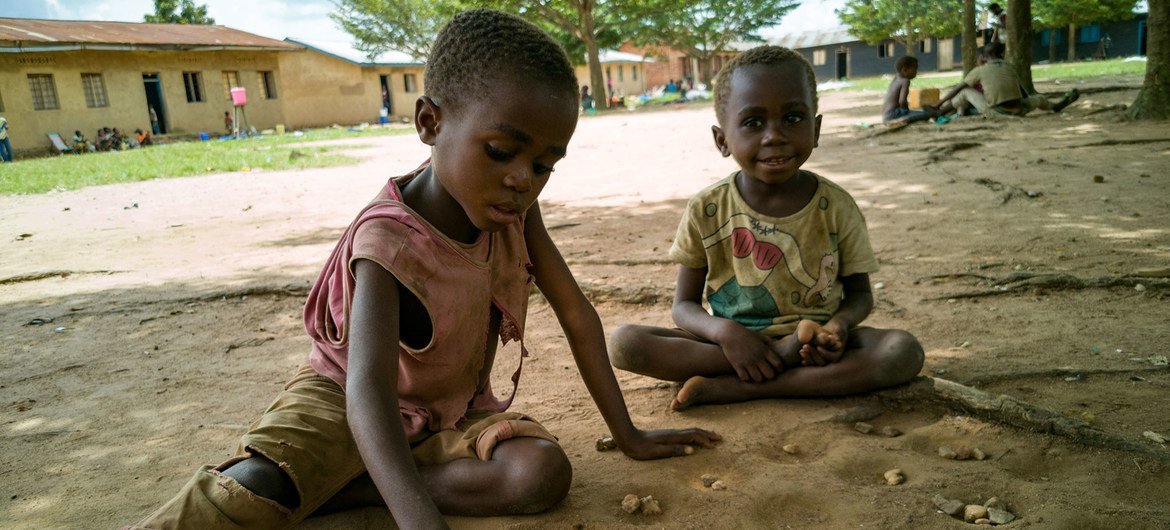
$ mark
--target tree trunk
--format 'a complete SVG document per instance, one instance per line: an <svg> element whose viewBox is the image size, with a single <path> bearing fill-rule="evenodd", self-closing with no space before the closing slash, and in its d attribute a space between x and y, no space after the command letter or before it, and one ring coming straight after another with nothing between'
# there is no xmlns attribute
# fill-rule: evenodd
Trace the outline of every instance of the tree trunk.
<svg viewBox="0 0 1170 530"><path fill-rule="evenodd" d="M1071 62L1077 60L1076 42L1077 44L1076 31L1077 27L1075 23L1070 23L1068 29L1068 34L1069 36L1067 46L1067 60Z"/></svg>
<svg viewBox="0 0 1170 530"><path fill-rule="evenodd" d="M1131 119L1170 119L1170 0L1148 0L1148 16L1147 67L1143 87L1127 113Z"/></svg>
<svg viewBox="0 0 1170 530"><path fill-rule="evenodd" d="M1056 62L1056 40L1058 28L1048 28L1047 30L1049 33L1049 45L1048 56L1050 64Z"/></svg>
<svg viewBox="0 0 1170 530"><path fill-rule="evenodd" d="M963 77L976 67L976 13L975 0L964 0L962 39L961 41L962 51Z"/></svg>
<svg viewBox="0 0 1170 530"><path fill-rule="evenodd" d="M1031 0L1008 0L1007 41L1007 61L1012 65L1016 72L1021 85L1028 94L1033 94L1037 92L1034 86L1030 69L1032 62L1032 33Z"/></svg>
<svg viewBox="0 0 1170 530"><path fill-rule="evenodd" d="M579 13L582 23L582 28L581 38L586 47L590 78L591 91L595 107L599 109L609 108L610 99L603 76L599 56L599 52L595 32L595 22L593 18L593 13L584 6L579 6Z"/></svg>

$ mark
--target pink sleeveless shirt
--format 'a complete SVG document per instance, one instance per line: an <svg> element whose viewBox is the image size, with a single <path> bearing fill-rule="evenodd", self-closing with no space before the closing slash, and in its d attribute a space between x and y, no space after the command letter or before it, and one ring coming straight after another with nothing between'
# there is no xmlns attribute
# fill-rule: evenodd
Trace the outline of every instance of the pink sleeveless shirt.
<svg viewBox="0 0 1170 530"><path fill-rule="evenodd" d="M355 282L352 265L358 259L370 259L385 268L426 307L432 322L432 341L420 350L400 342L399 368L397 388L404 430L409 440L422 433L454 428L469 408L505 411L515 395L502 402L493 395L489 383L477 393L480 373L485 361L491 307L496 307L502 314L500 337L504 344L511 340L520 340L522 358L528 355L523 345L523 326L532 279L524 235L523 219L499 232L483 232L477 241L467 246L449 239L401 201L400 187L422 170L391 180L342 235L310 293L304 311L305 326L314 343L308 360L315 370L344 387L346 383L349 325ZM519 367L511 380L518 386Z"/></svg>

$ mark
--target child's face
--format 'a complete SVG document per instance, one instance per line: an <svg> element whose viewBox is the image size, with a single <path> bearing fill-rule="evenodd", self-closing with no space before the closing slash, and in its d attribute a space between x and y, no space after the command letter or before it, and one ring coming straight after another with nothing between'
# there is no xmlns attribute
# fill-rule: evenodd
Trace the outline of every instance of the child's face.
<svg viewBox="0 0 1170 530"><path fill-rule="evenodd" d="M902 77L908 79L913 79L917 77L918 66L907 66L900 69L899 72Z"/></svg>
<svg viewBox="0 0 1170 530"><path fill-rule="evenodd" d="M780 65L751 65L737 69L730 78L729 95L724 112L724 122L713 128L714 139L723 156L732 156L745 175L765 183L778 184L789 181L808 158L818 142L821 117L814 113L814 95L808 84L806 70L794 60Z"/></svg>
<svg viewBox="0 0 1170 530"><path fill-rule="evenodd" d="M554 165L565 155L577 121L577 101L575 95L529 83L525 87L513 82L499 81L489 86L490 98L468 101L455 112L446 112L440 107L424 108L429 104L421 99L416 109L416 126L423 142L433 146L431 163L434 174L446 191L461 207L468 220L479 230L498 231L517 221L533 204L548 181Z"/></svg>

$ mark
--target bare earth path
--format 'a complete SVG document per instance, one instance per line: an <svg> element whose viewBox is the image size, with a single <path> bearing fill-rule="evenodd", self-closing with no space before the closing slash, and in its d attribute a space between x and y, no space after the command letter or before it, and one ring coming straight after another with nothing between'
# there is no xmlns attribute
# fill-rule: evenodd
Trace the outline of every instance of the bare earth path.
<svg viewBox="0 0 1170 530"><path fill-rule="evenodd" d="M450 520L455 528L729 528L958 527L964 524L938 512L930 500L936 493L974 503L998 495L1019 518L1011 527L1165 528L1170 526L1168 451L1142 436L1145 430L1170 435L1170 373L1156 362L1170 353L1166 278L1170 264L1170 131L1166 123L1126 124L1107 105L1132 101L1135 90L1090 91L1063 115L1039 114L1022 121L961 120L944 126L920 125L893 134L853 125L878 120L878 93L823 94L824 133L809 166L851 190L864 210L882 269L872 325L907 328L921 339L929 355L924 372L1019 398L1086 421L1107 432L1149 446L1156 456L1084 447L1070 440L996 424L927 402L885 405L873 398L765 401L670 412L671 386L619 372L634 420L642 427L703 426L726 436L721 446L684 459L640 463L593 447L605 428L580 381L553 314L537 296L529 317L531 359L514 406L540 419L559 436L574 465L573 488L566 503L541 516ZM108 528L134 521L171 496L199 465L221 461L308 352L299 317L305 291L342 229L388 177L412 169L428 155L412 135L362 140L357 166L293 172L233 173L93 188L72 192L0 200L0 528ZM734 169L710 145L711 108L699 107L582 118L570 151L542 198L548 226L609 329L626 321L668 325L675 268L664 258L686 197ZM307 521L303 528L393 528L384 510L368 509ZM1052 281L1004 290L994 281L1027 274L1125 279L1111 288ZM619 505L628 492L661 500L662 516L627 515ZM991 457L983 461L942 460L938 447L978 446ZM856 418L906 433L894 439L853 430ZM495 376L507 378L518 353L509 347L500 354ZM892 467L904 470L906 483L890 487L881 476ZM700 476L718 474L727 490L704 489ZM1133 86L1135 79L1111 79L1081 87ZM801 447L794 455L780 450L786 443Z"/></svg>

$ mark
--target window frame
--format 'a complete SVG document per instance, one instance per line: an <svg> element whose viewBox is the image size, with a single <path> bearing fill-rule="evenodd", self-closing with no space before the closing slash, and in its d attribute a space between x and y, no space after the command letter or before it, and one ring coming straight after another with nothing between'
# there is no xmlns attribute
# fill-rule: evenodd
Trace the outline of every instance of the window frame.
<svg viewBox="0 0 1170 530"><path fill-rule="evenodd" d="M416 74L412 73L403 73L403 82L404 92L409 93L417 93L418 86L417 85L417 79Z"/></svg>
<svg viewBox="0 0 1170 530"><path fill-rule="evenodd" d="M104 81L104 76L100 73L86 73L84 72L80 74L84 96L86 101L87 108L98 108L109 107L109 102L108 93L105 88Z"/></svg>
<svg viewBox="0 0 1170 530"><path fill-rule="evenodd" d="M202 72L198 71L184 71L183 74L185 93L188 103L200 103L206 101L205 86L202 77Z"/></svg>
<svg viewBox="0 0 1170 530"><path fill-rule="evenodd" d="M821 66L827 64L827 50L825 49L812 50L812 61L813 65L817 66Z"/></svg>
<svg viewBox="0 0 1170 530"><path fill-rule="evenodd" d="M273 71L258 71L258 76L262 99L269 100L277 99L277 93L275 83L275 76Z"/></svg>
<svg viewBox="0 0 1170 530"><path fill-rule="evenodd" d="M55 82L53 74L49 73L28 73L27 77L34 110L60 110L60 101L55 86ZM46 80L41 87L34 86L34 80ZM47 94L38 94L38 89L47 90ZM50 97L52 101L46 101L46 96ZM51 103L50 107L47 103ZM43 84L38 82L39 85Z"/></svg>
<svg viewBox="0 0 1170 530"><path fill-rule="evenodd" d="M242 87L239 80L239 71L228 71L221 71L224 88L225 100L231 101L231 88L238 87Z"/></svg>

